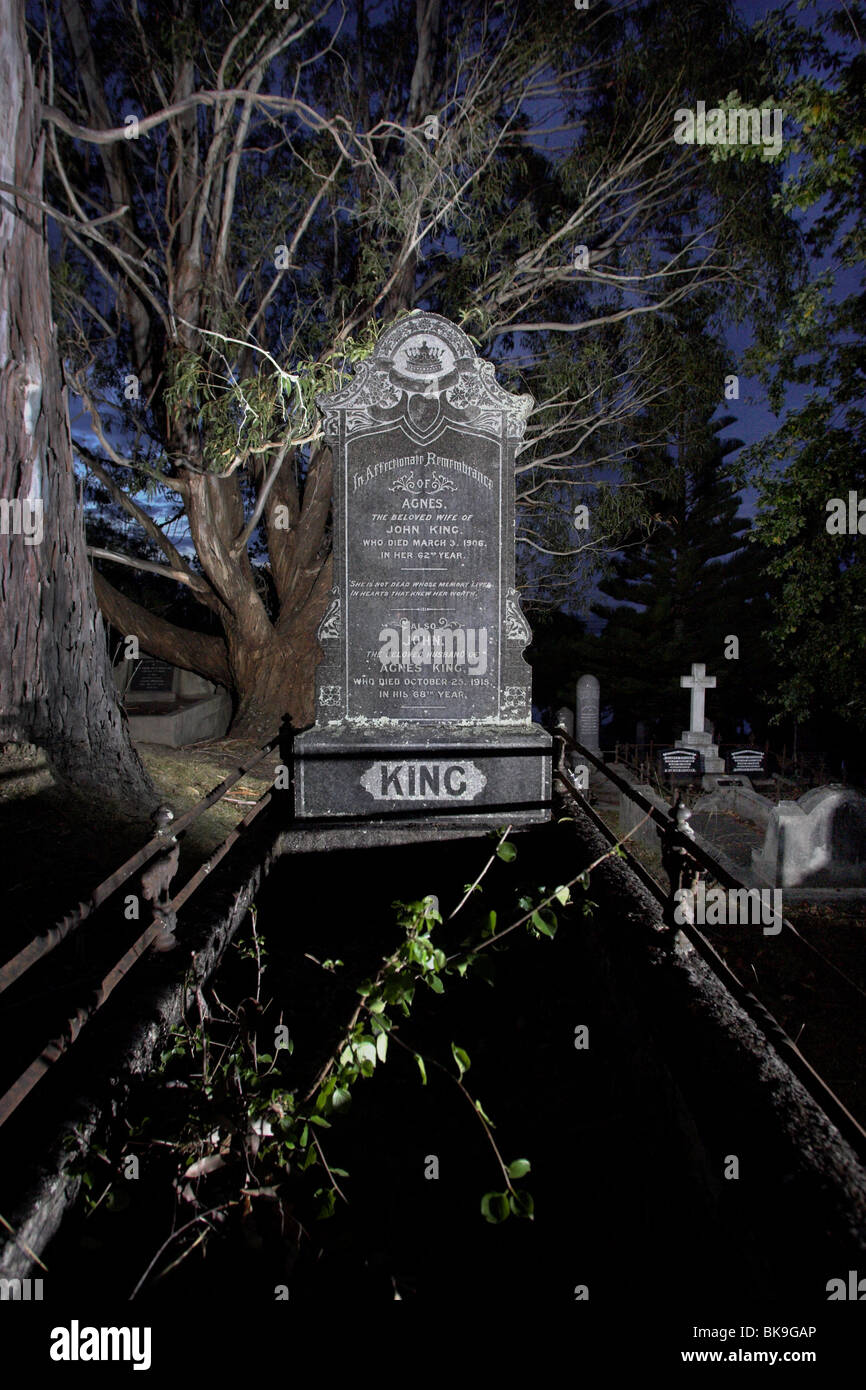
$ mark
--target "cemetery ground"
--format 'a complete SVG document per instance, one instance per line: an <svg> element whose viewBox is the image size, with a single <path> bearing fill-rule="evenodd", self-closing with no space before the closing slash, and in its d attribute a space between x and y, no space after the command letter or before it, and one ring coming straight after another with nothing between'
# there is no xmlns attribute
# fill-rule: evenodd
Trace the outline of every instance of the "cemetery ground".
<svg viewBox="0 0 866 1390"><path fill-rule="evenodd" d="M5 946L11 933L18 945L62 916L152 836L153 826L145 814L87 797L55 782L40 751L19 746L0 749L0 827L7 865L7 911L4 924ZM135 745L155 787L155 802L169 804L177 818L256 752L256 743L227 738L179 748L153 744ZM180 882L211 854L273 781L273 770L280 758L276 751L231 788L229 795L207 810L181 839Z"/></svg>
<svg viewBox="0 0 866 1390"><path fill-rule="evenodd" d="M866 1123L866 1013L863 996L857 990L866 990L866 900L863 895L833 895L832 901L787 903L783 892L783 913L803 940L785 931L776 936L764 936L760 927L749 925L701 926L701 930L745 986L758 996L859 1122ZM751 849L763 844L763 832L731 811L693 814L690 825L738 866L748 867ZM593 784L593 805L613 830L618 831L617 798L609 793L608 784ZM633 839L628 848L661 885L667 886L660 853ZM858 988L854 989L836 972L840 972Z"/></svg>

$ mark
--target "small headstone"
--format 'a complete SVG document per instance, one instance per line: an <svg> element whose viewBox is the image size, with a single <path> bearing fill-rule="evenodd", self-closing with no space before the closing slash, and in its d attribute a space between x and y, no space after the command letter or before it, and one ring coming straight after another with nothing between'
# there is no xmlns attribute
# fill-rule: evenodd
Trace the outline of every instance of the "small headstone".
<svg viewBox="0 0 866 1390"><path fill-rule="evenodd" d="M701 776L703 771L703 762L700 750L696 748L675 747L671 749L661 750L659 754L659 771L664 778L682 777L687 778L695 778Z"/></svg>
<svg viewBox="0 0 866 1390"><path fill-rule="evenodd" d="M229 692L198 675L156 658L145 656L135 663L122 661L114 667L115 682L121 692L132 738L136 741L178 747L224 735L231 721L232 703Z"/></svg>
<svg viewBox="0 0 866 1390"><path fill-rule="evenodd" d="M600 700L600 687L598 679L594 675L585 674L577 681L577 741L598 756L600 752L599 708Z"/></svg>
<svg viewBox="0 0 866 1390"><path fill-rule="evenodd" d="M127 703L147 703L159 697L170 701L174 696L178 669L169 663L146 655L135 667L127 689ZM138 697L137 701L130 697Z"/></svg>
<svg viewBox="0 0 866 1390"><path fill-rule="evenodd" d="M522 654L532 635L521 608L514 576L514 457L533 400L505 392L496 382L493 365L479 360L467 335L438 314L412 313L389 327L347 387L318 401L334 458L334 588L318 634L323 656L317 671L316 726L296 738L296 812L299 817L342 817L403 813L462 814L473 822L534 821L549 818L551 737L531 719L531 672Z"/></svg>
<svg viewBox="0 0 866 1390"><path fill-rule="evenodd" d="M766 755L764 750L755 748L743 748L728 752L726 757L727 771L732 775L743 775L758 778L766 777Z"/></svg>
<svg viewBox="0 0 866 1390"><path fill-rule="evenodd" d="M571 737L574 737L574 715L572 710L568 707L562 707L555 713L555 725L564 727Z"/></svg>

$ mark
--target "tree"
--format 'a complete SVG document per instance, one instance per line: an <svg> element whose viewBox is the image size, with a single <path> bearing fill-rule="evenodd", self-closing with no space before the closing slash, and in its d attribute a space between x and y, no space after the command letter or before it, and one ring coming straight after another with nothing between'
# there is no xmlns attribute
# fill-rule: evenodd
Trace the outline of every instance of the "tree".
<svg viewBox="0 0 866 1390"><path fill-rule="evenodd" d="M135 556L100 556L96 591L116 629L137 634L146 649L231 687L238 700L234 732L269 733L287 711L299 726L312 720L316 635L331 584L331 458L318 426L313 397L338 385L396 314L421 306L444 312L472 332L511 390L531 390L539 401L518 466L519 545L527 557L522 579L548 602L591 570L615 529L641 511L634 427L648 401L677 389L648 321L701 289L721 303L774 293L786 276L783 234L770 238L775 264L751 233L755 208L766 222L771 169L714 165L671 140L676 106L702 82L720 88L731 53L743 61L749 46L723 6L701 10L677 0L663 16L654 4L578 12L563 0L548 6L401 0L388 10L361 0L348 12L327 0L282 13L265 4L184 0L170 23L162 6L142 0L127 19L59 0L64 29L47 22L56 79L48 116L53 200L65 245L57 289L70 380L89 411L100 448L79 451L88 468L159 548L164 581L183 584L220 632L193 631L146 610L106 577ZM571 526L575 489L607 469L619 482L596 497L590 536ZM195 554L171 540L157 513L181 510Z"/></svg>
<svg viewBox="0 0 866 1390"><path fill-rule="evenodd" d="M25 42L24 3L0 7L0 58L8 88L0 114L0 147L4 152L4 189L0 206L0 262L5 270L0 287L0 504L3 524L0 536L0 591L2 595L4 640L0 647L0 740L35 743L45 751L57 775L103 797L117 793L139 801L153 792L131 744L114 688L102 621L95 606L81 516L77 508L68 414L51 311L48 254L41 203L44 146L40 130L40 100ZM22 191L21 197L10 192L10 183Z"/></svg>
<svg viewBox="0 0 866 1390"><path fill-rule="evenodd" d="M702 661L719 678L709 713L716 724L724 723L732 737L745 719L753 730L763 725L762 688L771 675L770 653L759 635L768 615L757 552L744 544L750 523L737 515L740 502L727 457L740 447L742 441L717 437L735 421L731 415L713 421L708 410L696 412L683 408L677 432L668 452L647 461L647 473L658 481L651 500L660 521L648 535L635 534L624 548L610 577L599 586L617 605L595 604L593 611L608 621L599 643L600 677L614 696L615 717L621 736L632 737L636 721L644 720L658 738L678 736L686 717L685 697L678 701L679 680L695 661Z"/></svg>
<svg viewBox="0 0 866 1390"><path fill-rule="evenodd" d="M782 677L775 703L777 715L821 719L820 747L828 747L828 716L860 731L866 712L866 519L855 511L853 528L849 523L849 495L866 500L866 413L863 402L866 356L864 270L866 191L866 61L861 50L866 21L863 4L852 4L836 13L818 13L813 24L800 29L783 13L768 21L776 54L789 66L783 101L798 130L793 146L799 157L778 197L779 205L806 218L809 251L830 266L814 271L785 318L751 355L780 411L786 382L806 387L805 399L786 412L780 428L747 452L741 475L757 483L761 503L754 536L765 547L767 574L775 581L776 595L769 637L778 650ZM845 514L841 526L832 520L839 509Z"/></svg>

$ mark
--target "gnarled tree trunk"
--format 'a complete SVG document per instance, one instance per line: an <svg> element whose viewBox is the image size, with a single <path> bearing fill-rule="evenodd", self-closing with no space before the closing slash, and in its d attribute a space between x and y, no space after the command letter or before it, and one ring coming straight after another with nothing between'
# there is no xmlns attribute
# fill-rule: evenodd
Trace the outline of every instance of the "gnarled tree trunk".
<svg viewBox="0 0 866 1390"><path fill-rule="evenodd" d="M123 795L136 802L153 801L153 789L131 743L114 687L103 624L95 604L81 516L77 510L68 413L52 321L47 249L43 215L36 201L42 198L44 138L40 130L40 102L25 41L24 1L0 6L0 168L1 181L27 191L28 198L0 192L0 603L3 612L0 645L0 741L35 743L44 750L58 776L104 795Z"/></svg>

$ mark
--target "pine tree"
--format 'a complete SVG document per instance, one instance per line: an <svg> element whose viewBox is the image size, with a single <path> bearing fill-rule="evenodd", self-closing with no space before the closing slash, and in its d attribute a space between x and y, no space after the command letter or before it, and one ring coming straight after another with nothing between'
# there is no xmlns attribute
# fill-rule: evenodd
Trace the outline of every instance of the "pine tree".
<svg viewBox="0 0 866 1390"><path fill-rule="evenodd" d="M759 632L766 623L767 604L756 546L744 546L750 523L738 514L740 500L730 474L729 456L741 446L741 441L719 437L735 421L731 415L712 421L712 410L682 408L673 442L648 457L642 469L658 524L649 535L633 534L616 559L611 575L598 588L615 603L595 605L592 611L608 620L599 647L602 679L614 708L616 734L633 738L637 721L644 721L655 739L675 738L688 724L688 702L678 683L694 661L703 662L719 681L708 704L708 717L733 740L745 719L753 730L763 732L762 691L772 678L770 656Z"/></svg>

